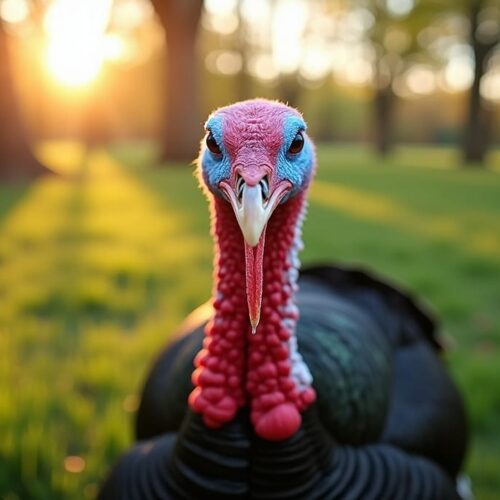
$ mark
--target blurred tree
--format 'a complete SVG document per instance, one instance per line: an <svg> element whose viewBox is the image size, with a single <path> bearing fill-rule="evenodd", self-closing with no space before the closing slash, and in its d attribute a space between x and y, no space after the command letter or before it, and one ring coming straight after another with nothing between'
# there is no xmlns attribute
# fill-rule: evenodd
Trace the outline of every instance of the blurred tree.
<svg viewBox="0 0 500 500"><path fill-rule="evenodd" d="M373 57L372 61L374 90L373 105L373 134L376 151L381 155L386 155L391 151L393 144L393 124L398 96L394 92L395 81L403 75L416 60L428 58L417 38L423 29L428 26L435 15L443 10L443 5L437 0L424 0L420 2L409 0L402 2L391 0L363 0L360 5L371 13L374 21L371 28L367 32L368 39L373 49Z"/></svg>
<svg viewBox="0 0 500 500"><path fill-rule="evenodd" d="M483 162L487 151L490 135L490 122L484 100L481 96L481 83L488 67L488 63L495 49L500 43L500 7L498 3L486 0L466 0L466 14L468 14L470 26L469 31L469 42L471 46L474 58L474 76L469 95L467 115L464 133L463 150L464 161L468 164L478 164Z"/></svg>
<svg viewBox="0 0 500 500"><path fill-rule="evenodd" d="M252 97L252 83L251 78L248 72L248 65L250 49L250 44L247 37L247 29L246 21L243 14L244 6L244 0L238 0L236 8L236 12L238 20L238 28L235 33L235 47L241 58L241 68L236 77L237 99L240 101L248 99Z"/></svg>
<svg viewBox="0 0 500 500"><path fill-rule="evenodd" d="M165 120L163 132L162 160L184 161L193 159L197 152L200 132L200 122L198 114L198 106L197 63L195 45L202 8L203 0L151 0L158 17L164 29L167 47L165 64L166 72L166 101Z"/></svg>
<svg viewBox="0 0 500 500"><path fill-rule="evenodd" d="M19 181L36 177L42 174L51 172L35 158L29 147L29 143L15 92L9 55L8 38L5 28L0 19L0 181Z"/></svg>

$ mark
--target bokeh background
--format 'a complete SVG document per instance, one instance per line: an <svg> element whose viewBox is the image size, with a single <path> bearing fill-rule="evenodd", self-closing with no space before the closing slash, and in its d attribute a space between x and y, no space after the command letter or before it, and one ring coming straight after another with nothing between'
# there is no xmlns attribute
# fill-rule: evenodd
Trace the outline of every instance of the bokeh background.
<svg viewBox="0 0 500 500"><path fill-rule="evenodd" d="M207 205L192 174L205 116L215 107L257 96L280 99L300 108L318 145L319 167L305 228L304 262L334 260L371 268L417 293L438 316L448 350L446 360L466 399L472 427L471 447L466 466L477 500L500 498L500 3L491 0L0 0L0 496L3 500L93 498L110 465L133 441L132 424L143 378L152 359L187 313L210 296L212 256Z"/></svg>

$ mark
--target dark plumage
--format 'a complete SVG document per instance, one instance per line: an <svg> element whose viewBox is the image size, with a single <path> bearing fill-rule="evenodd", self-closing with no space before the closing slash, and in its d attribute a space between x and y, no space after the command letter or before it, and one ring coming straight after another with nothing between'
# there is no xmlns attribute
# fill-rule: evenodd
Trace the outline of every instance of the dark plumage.
<svg viewBox="0 0 500 500"><path fill-rule="evenodd" d="M200 449L184 448L181 462L200 474L183 471L190 480L181 486L180 498L210 498L210 493L199 488L212 474L220 488L213 498L223 498L224 484L228 487L227 498L367 498L438 499L455 498L454 481L462 462L466 445L466 422L461 398L445 370L433 320L408 295L361 271L329 266L305 269L301 274L298 298L301 315L297 332L300 350L313 374L319 399L305 421L301 433L278 445L256 438L248 424L248 415L243 412L224 430L207 431L199 417L187 409L187 397L192 388L190 378L194 357L201 347L206 316L193 328L183 331L158 357L146 382L136 422L136 437L143 441L125 459L110 480L101 498L120 498L123 493L112 490L118 485L128 491L126 498L175 498L177 494L166 486L178 473L175 460L170 463L179 430L183 424L187 442L194 442ZM325 477L303 492L291 483L291 490L280 490L272 497L272 483L277 480L278 468L290 473L301 485L323 468ZM263 463L260 472L272 471L258 494L250 486L257 466L251 457ZM135 475L144 477L144 481L134 480ZM198 440L207 442L205 451ZM293 468L295 461L304 471ZM154 486L162 493L152 493Z"/></svg>

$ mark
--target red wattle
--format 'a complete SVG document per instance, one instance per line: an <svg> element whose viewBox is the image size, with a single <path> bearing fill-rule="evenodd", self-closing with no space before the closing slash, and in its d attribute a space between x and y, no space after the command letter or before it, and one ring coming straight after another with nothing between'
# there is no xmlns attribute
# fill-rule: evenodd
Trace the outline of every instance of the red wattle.
<svg viewBox="0 0 500 500"><path fill-rule="evenodd" d="M245 265L243 239L231 208L226 202L216 200L217 210L213 229L218 241L218 255L216 255L216 298L213 303L215 317L206 326L203 348L197 355L194 362L196 368L192 375L192 381L195 386L189 397L188 402L193 411L202 414L204 422L209 428L217 428L232 420L240 407L244 406L245 402L244 376L246 351L245 347L248 328L248 317L245 291L242 284L245 279L244 269Z"/></svg>
<svg viewBox="0 0 500 500"><path fill-rule="evenodd" d="M302 420L300 414L295 406L290 403L284 403L274 407L269 411L256 420L255 426L255 430L258 435L263 438L272 441L279 441L291 437L299 428Z"/></svg>
<svg viewBox="0 0 500 500"><path fill-rule="evenodd" d="M283 440L293 435L301 425L300 413L315 401L315 391L309 384L299 380L292 373L291 347L290 338L294 333L294 325L298 317L298 310L292 299L296 284L294 276L296 272L291 251L295 243L296 225L304 204L300 194L285 204L278 206L267 225L265 251L263 257L263 266L262 311L260 325L255 335L250 335L248 339L247 372L247 381L246 385L251 407L251 419L256 433L262 438L275 441ZM296 358L293 363L298 362Z"/></svg>
<svg viewBox="0 0 500 500"><path fill-rule="evenodd" d="M245 242L245 256L246 278L246 285L247 301L250 321L253 333L255 333L258 324L260 320L262 296L263 278L263 257L264 253L266 228L265 227L258 243L255 247L252 247Z"/></svg>
<svg viewBox="0 0 500 500"><path fill-rule="evenodd" d="M264 439L279 441L292 436L301 425L301 412L314 402L316 394L307 378L301 375L308 368L300 365L300 356L292 350L295 344L291 339L298 316L298 310L293 302L296 272L294 260L296 226L304 203L300 194L286 203L277 207L256 247L252 248L246 246L231 206L224 200L215 200L214 232L217 239L218 249L214 298L214 318L206 327L203 348L196 357L192 380L196 387L189 397L189 405L196 412L202 414L205 424L212 428L220 427L234 418L239 408L249 405L251 421L257 434ZM249 332L248 323L249 316L255 325L261 320L254 336Z"/></svg>

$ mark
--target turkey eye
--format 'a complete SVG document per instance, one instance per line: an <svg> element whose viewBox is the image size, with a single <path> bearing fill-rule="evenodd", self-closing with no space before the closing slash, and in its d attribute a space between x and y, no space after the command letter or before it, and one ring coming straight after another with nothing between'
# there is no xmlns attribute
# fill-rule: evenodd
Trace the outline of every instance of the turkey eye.
<svg viewBox="0 0 500 500"><path fill-rule="evenodd" d="M213 136L212 132L209 132L206 139L206 144L208 148L212 153L216 155L220 155L221 154L221 150L214 137Z"/></svg>
<svg viewBox="0 0 500 500"><path fill-rule="evenodd" d="M297 154L303 149L304 143L304 138L302 132L298 132L290 145L289 150L288 148L288 153L293 154Z"/></svg>

